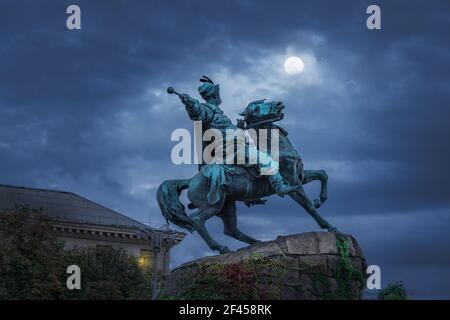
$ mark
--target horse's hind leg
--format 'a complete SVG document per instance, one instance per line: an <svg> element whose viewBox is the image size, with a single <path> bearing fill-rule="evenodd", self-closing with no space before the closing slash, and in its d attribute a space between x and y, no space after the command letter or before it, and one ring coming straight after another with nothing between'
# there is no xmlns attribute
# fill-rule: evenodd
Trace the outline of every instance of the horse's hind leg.
<svg viewBox="0 0 450 320"><path fill-rule="evenodd" d="M224 206L222 211L219 216L223 220L224 226L224 234L225 234L245 243L252 244L256 243L260 241L251 237L240 231L237 227L236 205L235 201L227 201Z"/></svg>
<svg viewBox="0 0 450 320"><path fill-rule="evenodd" d="M221 254L225 253L230 252L229 248L220 244L213 239L210 235L205 226L205 221L217 214L217 212L211 208L203 208L193 213L190 217L193 222L194 228L212 250L218 250Z"/></svg>
<svg viewBox="0 0 450 320"><path fill-rule="evenodd" d="M336 227L333 226L320 215L317 211L312 202L308 197L305 192L302 186L301 186L295 191L290 193L289 195L307 211L319 225L322 229L326 229L329 231L338 231Z"/></svg>
<svg viewBox="0 0 450 320"><path fill-rule="evenodd" d="M303 177L302 184L306 184L313 181L318 180L321 182L321 191L319 197L319 199L314 199L314 204L315 208L319 208L327 199L327 191L328 177L325 171L323 170L303 170Z"/></svg>

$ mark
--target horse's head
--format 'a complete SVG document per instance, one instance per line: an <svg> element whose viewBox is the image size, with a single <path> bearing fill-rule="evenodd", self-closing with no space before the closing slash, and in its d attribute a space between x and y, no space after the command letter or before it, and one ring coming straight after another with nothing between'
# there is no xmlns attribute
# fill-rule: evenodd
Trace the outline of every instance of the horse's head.
<svg viewBox="0 0 450 320"><path fill-rule="evenodd" d="M274 122L283 119L284 115L282 111L285 107L282 102L275 101L271 102L265 102L265 99L251 102L241 114L239 115L244 116L246 127L250 127L258 124Z"/></svg>

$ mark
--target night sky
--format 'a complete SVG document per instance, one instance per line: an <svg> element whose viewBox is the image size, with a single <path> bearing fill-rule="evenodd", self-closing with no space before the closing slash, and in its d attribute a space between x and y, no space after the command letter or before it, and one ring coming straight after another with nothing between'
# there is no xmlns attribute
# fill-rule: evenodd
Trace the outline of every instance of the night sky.
<svg viewBox="0 0 450 320"><path fill-rule="evenodd" d="M403 281L411 298L450 298L450 147L450 1L288 1L208 0L176 1L172 0L122 1L116 0L26 1L0 0L0 183L72 191L139 220L159 225L165 222L157 206L155 195L158 184L167 179L192 177L198 168L194 165L175 166L170 159L172 131L178 128L194 129L179 99L164 92L168 85L199 98L196 90L201 76L205 74L221 85L224 112L234 120L248 102L258 99L281 100L286 104L285 119L279 124L285 128L304 161L306 169L325 169L329 176L329 200L320 210L323 216L359 241L369 263L381 266L383 286L392 281ZM289 198L270 197L267 206L248 209L239 204L239 225L243 231L262 240L274 239L278 235L320 230L311 218ZM212 253L197 234L192 234L173 250L172 266ZM66 27L66 8L70 3L81 6L81 30L69 31ZM218 240L234 249L245 245L222 234L222 223L215 217L206 225ZM382 29L370 31L366 26L366 7L374 3L381 7ZM284 60L292 55L301 57L305 64L305 72L296 76L287 75L283 69ZM318 184L306 188L313 199L318 192Z"/></svg>

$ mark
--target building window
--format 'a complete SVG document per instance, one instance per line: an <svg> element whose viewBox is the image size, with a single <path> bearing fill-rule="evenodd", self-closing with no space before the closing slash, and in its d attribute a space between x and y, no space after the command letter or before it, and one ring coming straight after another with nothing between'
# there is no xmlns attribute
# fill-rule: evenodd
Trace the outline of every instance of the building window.
<svg viewBox="0 0 450 320"><path fill-rule="evenodd" d="M151 264L152 251L147 249L142 249L140 250L139 265L143 268L148 268L152 265Z"/></svg>

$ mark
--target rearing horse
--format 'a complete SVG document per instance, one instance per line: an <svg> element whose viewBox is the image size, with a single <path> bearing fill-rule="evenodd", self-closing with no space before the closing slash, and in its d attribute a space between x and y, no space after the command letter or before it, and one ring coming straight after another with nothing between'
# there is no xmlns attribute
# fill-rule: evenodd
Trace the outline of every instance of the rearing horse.
<svg viewBox="0 0 450 320"><path fill-rule="evenodd" d="M159 187L157 193L157 201L164 217L169 221L192 232L196 230L210 248L224 254L230 251L227 247L220 244L213 239L205 227L205 221L214 216L219 216L223 221L225 234L248 244L253 244L259 241L239 230L237 226L236 201L242 201L248 205L264 203L261 198L275 194L274 189L264 176L253 176L244 167L215 164L209 164L190 179L168 180L163 182ZM300 186L288 195L304 208L318 224L323 229L338 232L337 228L333 226L322 217L317 210L327 199L327 173L323 170L303 170L303 162L289 140L286 131L272 123L283 118L284 105L280 102L267 102L260 100L250 104L244 112L246 128L261 129L279 129L279 148L280 174L292 185ZM321 184L320 197L313 202L307 196L302 185L316 180L320 180ZM179 199L180 193L187 188L187 196L190 202L189 207L198 209L189 216L185 213L185 208Z"/></svg>

